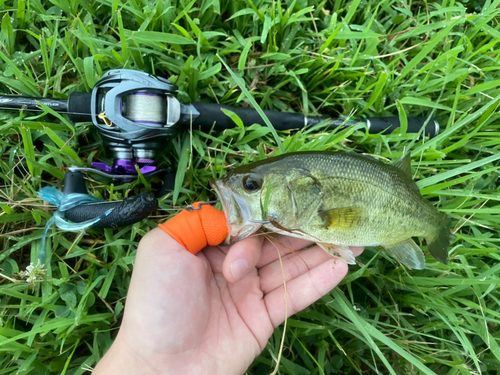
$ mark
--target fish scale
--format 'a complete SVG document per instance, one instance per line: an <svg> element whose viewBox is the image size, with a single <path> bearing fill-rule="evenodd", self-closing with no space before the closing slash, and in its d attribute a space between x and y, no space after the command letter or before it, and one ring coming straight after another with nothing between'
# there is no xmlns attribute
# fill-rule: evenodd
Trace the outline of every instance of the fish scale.
<svg viewBox="0 0 500 375"><path fill-rule="evenodd" d="M354 258L347 246L382 246L397 259L410 267L420 269L425 265L423 253L411 237L425 237L431 254L443 263L447 263L450 225L450 219L422 197L411 176L410 159L406 157L393 166L360 154L340 152L299 152L279 156L239 167L212 184L220 197L231 231L230 242L242 239L260 228L255 222L261 221L266 229L282 234L314 241L327 251L353 264ZM250 192L245 186L257 187ZM266 192L270 197L266 203ZM234 210L236 204L240 209Z"/></svg>

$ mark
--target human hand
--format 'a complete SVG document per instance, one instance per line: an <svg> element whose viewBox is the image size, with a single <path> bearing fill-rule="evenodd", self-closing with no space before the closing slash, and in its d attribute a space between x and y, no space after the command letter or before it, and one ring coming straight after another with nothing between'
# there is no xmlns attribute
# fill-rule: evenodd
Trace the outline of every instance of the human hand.
<svg viewBox="0 0 500 375"><path fill-rule="evenodd" d="M344 262L334 258L316 245L301 251L312 243L297 238L278 236L267 238L260 236L250 237L231 246L208 247L196 255L191 254L158 227L149 233L140 242L125 309L124 317L118 336L108 352L95 369L94 374L242 374L265 347L273 331L285 318L305 308L331 290L345 277L348 267ZM281 254L288 299L286 305L282 270L277 251ZM351 248L357 256L362 252L362 248Z"/></svg>

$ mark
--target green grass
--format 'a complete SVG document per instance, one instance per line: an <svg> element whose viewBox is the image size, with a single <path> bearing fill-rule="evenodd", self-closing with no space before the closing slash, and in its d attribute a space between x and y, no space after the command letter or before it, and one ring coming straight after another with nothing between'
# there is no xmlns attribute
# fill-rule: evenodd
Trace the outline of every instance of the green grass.
<svg viewBox="0 0 500 375"><path fill-rule="evenodd" d="M431 140L416 139L414 134L372 135L352 128L330 133L321 128L277 134L259 126L229 129L222 133L182 132L165 146L160 165L179 168L175 192L161 203L164 211L132 227L71 233L51 229L47 252L51 259L43 282L32 285L19 281L18 273L37 257L44 224L50 217L50 210L21 204L40 204L35 191L44 186L59 186L68 165L86 165L108 157L90 124L74 124L48 114L0 112L0 343L0 374L85 374L107 351L119 326L138 241L146 232L187 204L214 197L206 182L229 168L279 152L279 143L286 152L308 150L346 150L371 154L383 160L395 160L406 150L411 151L414 176L423 194L452 218L456 237L450 249L450 262L446 267L428 256L424 271L410 271L376 249L367 248L340 287L314 305L289 320L279 374L500 374L499 214L500 128L500 33L498 21L500 1L342 1L201 0L188 1L0 0L0 93L64 98L73 91L89 91L104 71L116 68L136 69L164 76L179 86L178 98L184 102L199 100L235 105L258 105L266 109L338 116L435 116L441 124L441 135ZM92 175L90 191L98 197L120 199L145 187L139 182L113 185ZM283 328L278 328L263 353L255 361L248 374L268 374L276 362Z"/></svg>

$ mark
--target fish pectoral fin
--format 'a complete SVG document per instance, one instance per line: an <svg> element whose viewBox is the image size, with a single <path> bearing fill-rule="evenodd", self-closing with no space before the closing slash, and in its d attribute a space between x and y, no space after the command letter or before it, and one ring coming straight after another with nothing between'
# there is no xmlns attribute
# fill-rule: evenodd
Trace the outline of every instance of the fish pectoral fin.
<svg viewBox="0 0 500 375"><path fill-rule="evenodd" d="M348 246L324 243L319 243L318 241L317 245L319 246L328 253L337 258L344 260L348 264L352 264L350 265L356 264L354 255Z"/></svg>
<svg viewBox="0 0 500 375"><path fill-rule="evenodd" d="M320 211L319 214L322 219L324 223L324 227L330 229L343 230L347 230L352 229L356 227L360 221L362 211L360 207L346 207L342 208L336 208L328 210Z"/></svg>
<svg viewBox="0 0 500 375"><path fill-rule="evenodd" d="M418 270L424 269L425 265L425 258L423 253L419 246L411 239L389 246L383 246L387 251L391 255L397 260L401 263L411 268Z"/></svg>
<svg viewBox="0 0 500 375"><path fill-rule="evenodd" d="M282 225L277 220L273 218L269 218L269 225L273 225L272 226L280 231L285 232L287 232L291 234L303 234L305 235L304 231L303 231L300 229L287 228Z"/></svg>

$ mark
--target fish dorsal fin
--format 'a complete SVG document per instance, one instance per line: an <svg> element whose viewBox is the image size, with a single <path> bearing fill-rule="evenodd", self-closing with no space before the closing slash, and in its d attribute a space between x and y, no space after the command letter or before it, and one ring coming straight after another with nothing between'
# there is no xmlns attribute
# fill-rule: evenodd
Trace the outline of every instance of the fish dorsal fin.
<svg viewBox="0 0 500 375"><path fill-rule="evenodd" d="M390 254L397 260L401 263L409 267L418 270L422 270L425 266L425 258L423 253L419 246L410 238L410 239L404 241L390 246L383 246L387 251Z"/></svg>
<svg viewBox="0 0 500 375"><path fill-rule="evenodd" d="M319 216L323 219L324 227L328 229L343 230L350 230L355 228L359 224L361 217L361 212L362 212L360 207L345 207L341 208L335 208L328 210L319 211Z"/></svg>
<svg viewBox="0 0 500 375"><path fill-rule="evenodd" d="M420 192L419 188L413 180L413 178L411 170L411 159L410 154L406 154L404 157L392 165L402 171L404 176L407 178L408 186L412 189L417 192Z"/></svg>
<svg viewBox="0 0 500 375"><path fill-rule="evenodd" d="M356 264L354 255L353 253L348 246L339 245L324 243L317 243L318 247L319 246L328 253L335 257L343 260L348 264Z"/></svg>
<svg viewBox="0 0 500 375"><path fill-rule="evenodd" d="M411 158L409 154L407 154L404 156L394 164L394 166L404 172L405 175L411 179L412 179L411 166Z"/></svg>

